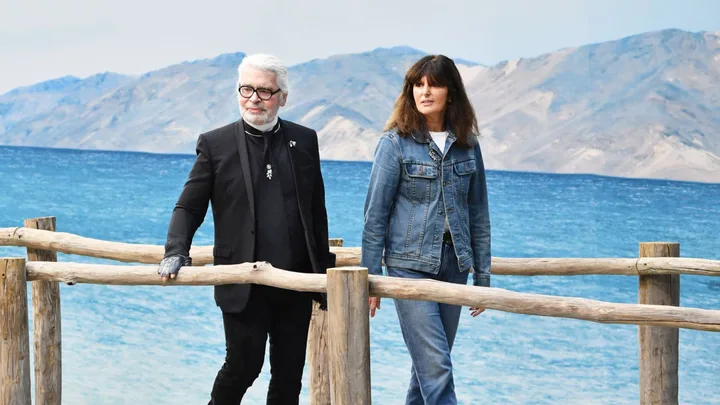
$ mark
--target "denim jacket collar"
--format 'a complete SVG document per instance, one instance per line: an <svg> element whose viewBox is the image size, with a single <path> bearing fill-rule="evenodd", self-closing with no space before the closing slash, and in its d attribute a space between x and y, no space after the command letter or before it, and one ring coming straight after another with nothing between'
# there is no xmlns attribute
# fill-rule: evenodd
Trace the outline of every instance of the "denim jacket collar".
<svg viewBox="0 0 720 405"><path fill-rule="evenodd" d="M429 143L432 139L427 128L422 130L414 130L411 135L414 140L419 143ZM448 140L452 139L454 141L456 140L456 136L450 128L445 129L448 133Z"/></svg>

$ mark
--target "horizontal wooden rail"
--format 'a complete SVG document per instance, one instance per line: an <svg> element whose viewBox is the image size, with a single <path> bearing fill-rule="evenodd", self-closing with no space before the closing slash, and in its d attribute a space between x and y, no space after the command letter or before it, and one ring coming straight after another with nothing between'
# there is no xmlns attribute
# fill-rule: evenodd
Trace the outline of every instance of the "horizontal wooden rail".
<svg viewBox="0 0 720 405"><path fill-rule="evenodd" d="M164 246L159 245L137 244L99 240L62 232L53 232L21 227L13 228L0 228L0 246L20 246L98 258L108 259L123 262L158 264L164 255ZM358 264L360 260L360 253L358 249L335 247L330 248L337 256L337 266L346 266ZM190 254L193 259L193 266L202 266L213 263L212 246L196 246L191 248Z"/></svg>
<svg viewBox="0 0 720 405"><path fill-rule="evenodd" d="M672 257L640 258L504 258L492 257L492 273L500 275L521 275L525 276L546 275L566 276L573 275L625 275L629 276L648 275L673 274L720 276L720 260Z"/></svg>
<svg viewBox="0 0 720 405"><path fill-rule="evenodd" d="M78 284L129 285L204 286L253 283L306 292L326 292L327 284L325 275L293 272L275 268L266 262L248 263L233 265L218 265L211 268L182 267L176 279L163 282L158 274L156 266L140 266L91 264L64 262L57 263L49 262L30 262L26 266L28 281L46 280L63 282L71 285Z"/></svg>
<svg viewBox="0 0 720 405"><path fill-rule="evenodd" d="M711 331L720 331L720 310L709 310L668 306L613 303L587 299L512 292L503 289L458 285L430 280L416 280L379 276L369 276L370 292L374 296L398 298L430 300L443 303L492 309L521 314L567 318L612 324L627 324L661 326ZM296 273L274 268L270 264L263 262L216 266L210 271L202 268L184 267L177 278L166 285L212 285L234 283L253 283L300 291L327 292L327 279L325 275ZM155 266L135 266L39 262L28 262L26 268L28 281L45 280L59 281L71 284L78 283L125 285L162 285Z"/></svg>
<svg viewBox="0 0 720 405"><path fill-rule="evenodd" d="M517 275L530 276L553 275L559 276L578 275L626 275L631 276L661 274L682 274L720 276L720 260L663 257L659 258L508 258L492 257L492 272L496 275ZM36 249L51 250L59 252L127 262L157 264L164 256L164 247L158 245L136 244L106 241L83 237L67 233L46 231L19 227L17 228L0 228L0 246L22 246ZM361 249L357 247L330 247L337 257L336 266L359 266ZM190 249L194 267L213 263L212 246L198 246Z"/></svg>

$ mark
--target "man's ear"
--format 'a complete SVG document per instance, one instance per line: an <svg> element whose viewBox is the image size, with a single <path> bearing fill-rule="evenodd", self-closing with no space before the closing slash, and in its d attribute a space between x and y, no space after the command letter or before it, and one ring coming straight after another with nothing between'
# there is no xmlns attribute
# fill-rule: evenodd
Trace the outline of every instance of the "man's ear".
<svg viewBox="0 0 720 405"><path fill-rule="evenodd" d="M286 93L280 93L282 94L282 98L280 102L280 107L285 106L286 102L287 102L288 94Z"/></svg>

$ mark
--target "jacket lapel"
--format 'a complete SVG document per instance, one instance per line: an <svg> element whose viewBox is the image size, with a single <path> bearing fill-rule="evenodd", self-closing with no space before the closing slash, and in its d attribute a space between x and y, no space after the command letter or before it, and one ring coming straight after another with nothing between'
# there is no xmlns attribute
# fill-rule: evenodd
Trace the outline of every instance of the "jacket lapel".
<svg viewBox="0 0 720 405"><path fill-rule="evenodd" d="M305 183L301 177L306 174L298 172L306 165L304 153L302 146L297 143L290 128L287 125L283 127L285 134L285 139L284 146L288 152L290 167L292 174L292 180L295 187L295 193L297 198L301 220L306 230L307 228L306 215L307 213L305 209L307 206L306 190Z"/></svg>
<svg viewBox="0 0 720 405"><path fill-rule="evenodd" d="M254 195L251 174L249 164L247 141L244 130L244 126L242 120L238 120L235 127L236 134L236 138L241 165L243 178L245 185L246 191L249 201L248 201L252 217L255 219Z"/></svg>
<svg viewBox="0 0 720 405"><path fill-rule="evenodd" d="M294 140L289 128L286 126L284 126L285 138L285 148L287 148L290 164L291 171L296 193L300 207L303 205L300 202L301 194L299 188L299 183L297 178L298 174L296 170L298 161L298 148L295 140ZM302 209L301 214L302 216Z"/></svg>

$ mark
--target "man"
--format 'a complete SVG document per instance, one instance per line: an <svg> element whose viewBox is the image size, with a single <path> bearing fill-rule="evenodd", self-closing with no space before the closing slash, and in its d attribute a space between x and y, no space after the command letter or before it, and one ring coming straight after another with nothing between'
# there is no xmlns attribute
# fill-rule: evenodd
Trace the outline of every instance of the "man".
<svg viewBox="0 0 720 405"><path fill-rule="evenodd" d="M289 90L287 68L273 56L259 54L245 57L238 68L238 99L242 120L200 135L196 147L196 159L172 215L163 259L158 270L163 280L175 278L182 265L190 265L189 250L194 233L203 221L211 201L215 228L214 265L261 261L270 262L274 267L292 271L326 273L326 269L335 266L335 255L328 250L328 229L323 180L320 167L317 133L313 130L278 118L278 109L286 104ZM324 296L257 285L233 285L215 286L215 301L222 311L226 342L226 360L217 375L211 394L210 405L238 404L261 371L263 365L267 336L270 341L271 376L266 404L298 404L313 298L325 305Z"/></svg>

